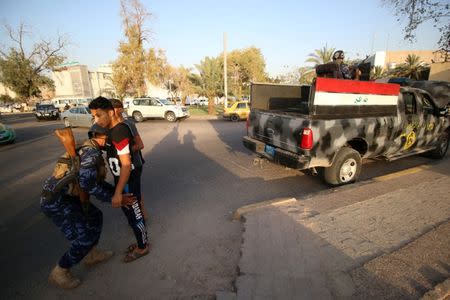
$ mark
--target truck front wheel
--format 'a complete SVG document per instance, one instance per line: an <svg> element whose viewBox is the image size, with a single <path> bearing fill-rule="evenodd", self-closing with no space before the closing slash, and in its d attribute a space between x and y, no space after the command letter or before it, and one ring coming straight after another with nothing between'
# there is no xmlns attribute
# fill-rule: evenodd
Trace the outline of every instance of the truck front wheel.
<svg viewBox="0 0 450 300"><path fill-rule="evenodd" d="M437 159L442 159L446 155L449 145L449 134L445 133L443 133L439 138L438 143L436 148L430 152L431 157Z"/></svg>
<svg viewBox="0 0 450 300"><path fill-rule="evenodd" d="M324 176L325 182L333 186L337 186L354 182L358 179L361 172L362 166L362 160L360 155L357 151L353 149L348 147L343 147L338 153L332 165L324 170Z"/></svg>

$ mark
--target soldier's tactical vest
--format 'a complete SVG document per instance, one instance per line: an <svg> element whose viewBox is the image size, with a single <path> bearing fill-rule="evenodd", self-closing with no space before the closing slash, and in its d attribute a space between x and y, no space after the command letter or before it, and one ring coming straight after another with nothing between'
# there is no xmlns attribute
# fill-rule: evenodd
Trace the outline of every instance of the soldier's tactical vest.
<svg viewBox="0 0 450 300"><path fill-rule="evenodd" d="M77 157L72 160L67 152L60 157L58 159L53 171L52 175L59 183L57 189L59 190L63 187L67 186L68 188L67 194L73 196L79 196L80 192L80 188L78 183L78 179L80 164L80 159L79 154L86 148L94 148L99 150L99 146L94 142L90 140L86 140L81 146L76 148ZM102 156L99 156L96 163L97 173L97 182L100 182L104 180L106 176L106 169L104 160Z"/></svg>

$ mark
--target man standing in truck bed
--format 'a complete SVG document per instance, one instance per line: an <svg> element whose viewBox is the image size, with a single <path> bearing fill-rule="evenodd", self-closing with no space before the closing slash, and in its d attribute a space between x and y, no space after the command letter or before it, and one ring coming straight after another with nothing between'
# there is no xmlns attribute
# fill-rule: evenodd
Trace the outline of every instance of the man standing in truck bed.
<svg viewBox="0 0 450 300"><path fill-rule="evenodd" d="M97 125L110 129L107 151L107 157L110 170L114 177L115 185L115 192L112 201L113 207L117 207L121 204L122 192L131 193L137 197L137 201L130 207L121 207L128 220L129 225L132 227L137 243L137 247L128 247L129 250L123 260L126 263L133 261L149 253L149 246L147 238L147 231L142 211L141 201L140 170L136 169L132 163L133 159L133 154L131 150L133 145L133 137L131 132L127 125L117 120L112 103L107 99L103 97L99 97L90 102L89 107Z"/></svg>

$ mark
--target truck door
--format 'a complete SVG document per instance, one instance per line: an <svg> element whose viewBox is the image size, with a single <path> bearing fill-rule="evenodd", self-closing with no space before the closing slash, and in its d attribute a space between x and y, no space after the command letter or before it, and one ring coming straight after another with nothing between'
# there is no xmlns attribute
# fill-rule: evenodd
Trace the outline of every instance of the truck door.
<svg viewBox="0 0 450 300"><path fill-rule="evenodd" d="M407 153L412 151L417 148L418 142L418 133L420 129L423 125L423 118L420 118L418 112L418 102L414 93L410 91L406 91L401 93L403 100L399 105L403 105L404 112L403 119L400 126L402 126L400 136L398 137L400 146L400 153Z"/></svg>
<svg viewBox="0 0 450 300"><path fill-rule="evenodd" d="M428 146L434 145L436 143L439 136L439 132L437 132L439 129L439 120L438 116L439 112L437 108L435 107L431 98L427 93L419 92L417 97L420 99L419 106L419 116L422 120L423 125L419 131L419 142L425 149Z"/></svg>

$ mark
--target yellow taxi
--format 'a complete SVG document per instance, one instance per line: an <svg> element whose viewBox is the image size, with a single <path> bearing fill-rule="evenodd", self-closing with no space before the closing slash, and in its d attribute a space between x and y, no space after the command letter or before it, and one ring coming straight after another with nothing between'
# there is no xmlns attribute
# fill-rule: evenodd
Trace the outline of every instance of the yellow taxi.
<svg viewBox="0 0 450 300"><path fill-rule="evenodd" d="M244 101L238 101L234 103L229 107L225 109L223 113L223 117L230 120L235 122L241 120L246 120L250 112L250 106L248 102Z"/></svg>

